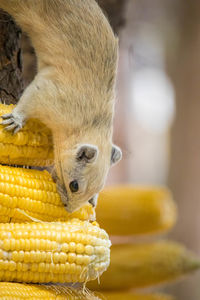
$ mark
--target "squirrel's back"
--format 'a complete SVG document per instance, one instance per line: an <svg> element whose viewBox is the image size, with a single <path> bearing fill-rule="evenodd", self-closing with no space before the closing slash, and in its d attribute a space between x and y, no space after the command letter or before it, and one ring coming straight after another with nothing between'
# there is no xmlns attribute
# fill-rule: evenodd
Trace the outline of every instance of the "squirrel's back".
<svg viewBox="0 0 200 300"><path fill-rule="evenodd" d="M92 0L4 0L0 0L0 7L13 16L22 29L29 35L37 54L39 67L53 65L67 70L67 66L71 68L77 69L79 73L83 70L88 70L90 74L95 74L96 80L100 82L101 86L103 81L108 87L112 86L116 71L118 43L106 18L96 2Z"/></svg>

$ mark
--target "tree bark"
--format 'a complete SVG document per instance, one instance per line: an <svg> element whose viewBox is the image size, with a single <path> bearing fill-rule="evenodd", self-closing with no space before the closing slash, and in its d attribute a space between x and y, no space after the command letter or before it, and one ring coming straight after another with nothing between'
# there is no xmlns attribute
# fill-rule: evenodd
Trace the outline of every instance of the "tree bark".
<svg viewBox="0 0 200 300"><path fill-rule="evenodd" d="M24 86L22 76L22 64L20 42L21 32L20 28L16 25L10 16L1 10L0 11L0 37L1 35L0 43L0 47L1 51L0 52L0 97L1 101L7 104L16 103L22 93Z"/></svg>

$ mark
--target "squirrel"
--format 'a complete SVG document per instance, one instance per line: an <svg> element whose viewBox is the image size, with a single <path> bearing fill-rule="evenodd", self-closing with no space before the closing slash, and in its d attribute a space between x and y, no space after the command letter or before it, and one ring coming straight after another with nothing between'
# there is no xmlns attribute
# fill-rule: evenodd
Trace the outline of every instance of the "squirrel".
<svg viewBox="0 0 200 300"><path fill-rule="evenodd" d="M102 190L110 167L118 162L122 156L121 149L112 143L113 121L116 77L118 58L118 40L115 36L107 19L95 0L0 0L0 8L7 12L14 18L16 22L30 38L36 53L37 61L37 75L24 91L16 106L11 113L2 116L5 129L17 133L29 118L37 118L50 128L53 137L55 164L56 180L58 191L67 211L72 212L89 202L96 207L98 193Z"/></svg>

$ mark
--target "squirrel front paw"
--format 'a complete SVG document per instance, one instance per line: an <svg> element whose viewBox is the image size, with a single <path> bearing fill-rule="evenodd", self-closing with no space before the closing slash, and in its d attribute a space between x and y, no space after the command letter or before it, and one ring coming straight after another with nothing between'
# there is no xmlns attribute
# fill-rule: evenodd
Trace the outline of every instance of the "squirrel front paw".
<svg viewBox="0 0 200 300"><path fill-rule="evenodd" d="M98 193L97 195L94 196L88 201L95 209L97 205L98 195Z"/></svg>
<svg viewBox="0 0 200 300"><path fill-rule="evenodd" d="M6 114L1 116L3 120L0 124L5 126L5 130L12 131L13 131L14 134L18 132L23 126L25 124L25 120L23 116L15 112L11 112L13 113Z"/></svg>

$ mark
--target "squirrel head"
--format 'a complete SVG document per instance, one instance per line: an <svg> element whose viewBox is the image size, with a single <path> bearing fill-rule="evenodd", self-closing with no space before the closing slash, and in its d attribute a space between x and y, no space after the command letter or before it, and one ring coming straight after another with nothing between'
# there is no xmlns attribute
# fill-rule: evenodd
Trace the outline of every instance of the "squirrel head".
<svg viewBox="0 0 200 300"><path fill-rule="evenodd" d="M120 148L110 143L108 143L100 149L97 145L89 144L78 144L71 150L68 149L61 154L59 159L56 159L56 165L55 165L57 176L56 175L57 188L65 207L68 212L74 212L87 203L95 204L98 194L104 186L106 177L110 167L115 164L121 159L122 155Z"/></svg>

